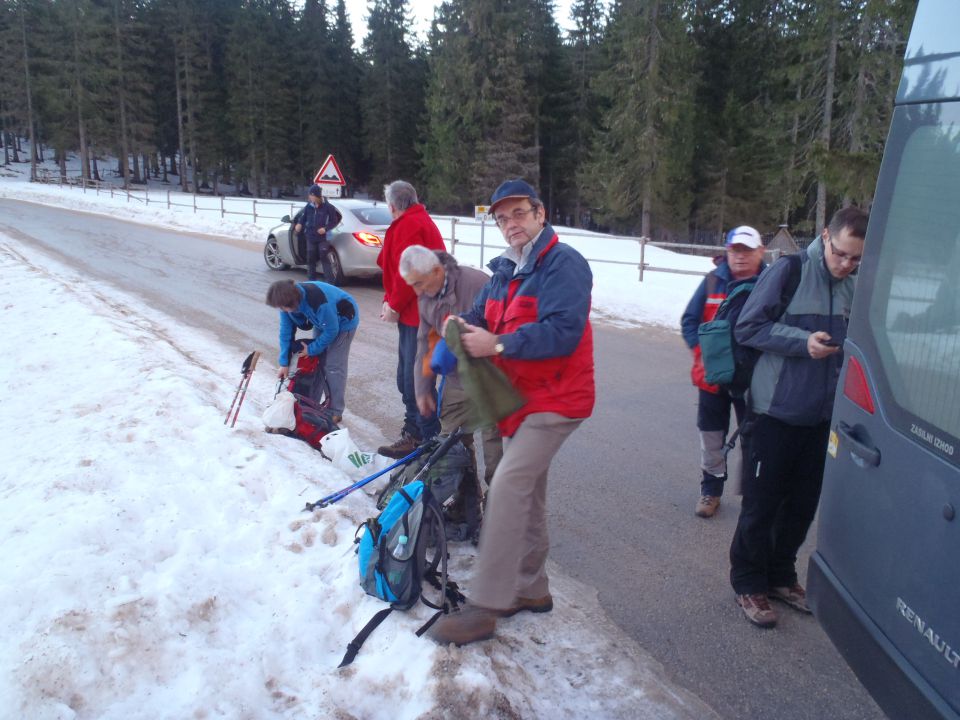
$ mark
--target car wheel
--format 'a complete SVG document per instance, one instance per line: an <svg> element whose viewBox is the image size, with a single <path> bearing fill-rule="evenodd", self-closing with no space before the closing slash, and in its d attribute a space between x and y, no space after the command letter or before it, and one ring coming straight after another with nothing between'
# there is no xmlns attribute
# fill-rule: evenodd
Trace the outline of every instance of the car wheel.
<svg viewBox="0 0 960 720"><path fill-rule="evenodd" d="M332 273L332 278L324 278L327 283L337 286L342 286L345 282L345 277L339 257L337 253L333 248L329 252L328 257Z"/></svg>
<svg viewBox="0 0 960 720"><path fill-rule="evenodd" d="M266 265L272 270L286 270L289 266L282 260L277 242L275 238L271 236L265 244L263 253Z"/></svg>

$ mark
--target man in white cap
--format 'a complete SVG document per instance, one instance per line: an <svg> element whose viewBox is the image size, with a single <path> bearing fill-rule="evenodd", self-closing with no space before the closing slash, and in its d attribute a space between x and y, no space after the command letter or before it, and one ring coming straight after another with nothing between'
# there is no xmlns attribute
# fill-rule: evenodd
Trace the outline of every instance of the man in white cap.
<svg viewBox="0 0 960 720"><path fill-rule="evenodd" d="M758 231L750 226L739 226L729 232L726 239L726 255L704 279L688 303L681 320L682 335L693 356L691 378L694 385L698 387L698 403L697 426L700 434L702 479L700 497L695 508L695 515L705 518L712 517L718 509L727 473L724 446L730 423L730 409L732 405L739 424L745 414L744 397L733 398L724 388L706 383L698 335L699 324L711 321L732 287L737 283L753 279L763 268L764 247Z"/></svg>

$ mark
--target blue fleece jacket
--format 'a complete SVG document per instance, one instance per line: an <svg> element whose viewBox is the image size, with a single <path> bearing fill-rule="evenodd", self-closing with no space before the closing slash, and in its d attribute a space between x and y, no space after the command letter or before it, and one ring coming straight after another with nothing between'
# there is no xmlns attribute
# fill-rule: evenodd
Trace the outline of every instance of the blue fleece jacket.
<svg viewBox="0 0 960 720"><path fill-rule="evenodd" d="M295 337L297 329L305 330L314 329L315 337L307 347L308 354L314 356L322 354L340 333L356 329L359 323L359 309L354 299L345 291L337 287L326 283L316 281L296 284L302 298L298 308L295 312L280 311L279 345L280 349L278 364L282 367L290 366L291 344Z"/></svg>

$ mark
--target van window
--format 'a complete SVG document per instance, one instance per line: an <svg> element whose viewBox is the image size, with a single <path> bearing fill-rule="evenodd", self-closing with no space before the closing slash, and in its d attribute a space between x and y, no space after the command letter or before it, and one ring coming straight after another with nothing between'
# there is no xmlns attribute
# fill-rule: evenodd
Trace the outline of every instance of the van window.
<svg viewBox="0 0 960 720"><path fill-rule="evenodd" d="M937 440L942 455L954 462L960 461L960 337L960 149L960 115L955 107L926 105L908 108L906 127L910 128L899 162L877 273L877 287L888 286L889 292L876 292L870 307L871 324L884 375L895 403L905 414L896 424L906 433L918 436L925 444L933 446Z"/></svg>

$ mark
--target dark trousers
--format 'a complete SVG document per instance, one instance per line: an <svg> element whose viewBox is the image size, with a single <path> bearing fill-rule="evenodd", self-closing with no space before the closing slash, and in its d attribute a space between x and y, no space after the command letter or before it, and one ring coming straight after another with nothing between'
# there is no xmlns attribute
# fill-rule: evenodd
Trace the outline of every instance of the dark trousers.
<svg viewBox="0 0 960 720"><path fill-rule="evenodd" d="M318 279L316 272L316 264L318 260L321 262L323 273L323 278L326 283L333 283L332 270L332 266L329 257L330 247L329 242L324 239L315 240L308 238L307 243L307 263L308 281L313 281Z"/></svg>
<svg viewBox="0 0 960 720"><path fill-rule="evenodd" d="M797 582L796 556L814 518L820 497L829 429L829 421L813 426L793 426L766 415L752 416L748 421L747 450L749 461L743 476L743 496L738 525L730 548L731 584L737 594L766 593L772 587L789 586Z"/></svg>
<svg viewBox="0 0 960 720"><path fill-rule="evenodd" d="M743 420L745 413L745 400L741 397L737 398L731 397L724 389L714 394L699 388L698 401L697 428L700 432L702 477L701 484L701 495L720 497L723 492L724 482L727 478L727 465L724 445L725 445L730 424L730 411L732 405L739 425Z"/></svg>
<svg viewBox="0 0 960 720"><path fill-rule="evenodd" d="M417 349L417 334L418 328L398 323L399 336L397 376L397 388L401 394L405 409L403 432L419 440L429 439L438 433L440 429L440 422L435 414L425 417L421 415L417 406L414 383L414 372L422 372L422 368L414 368Z"/></svg>

